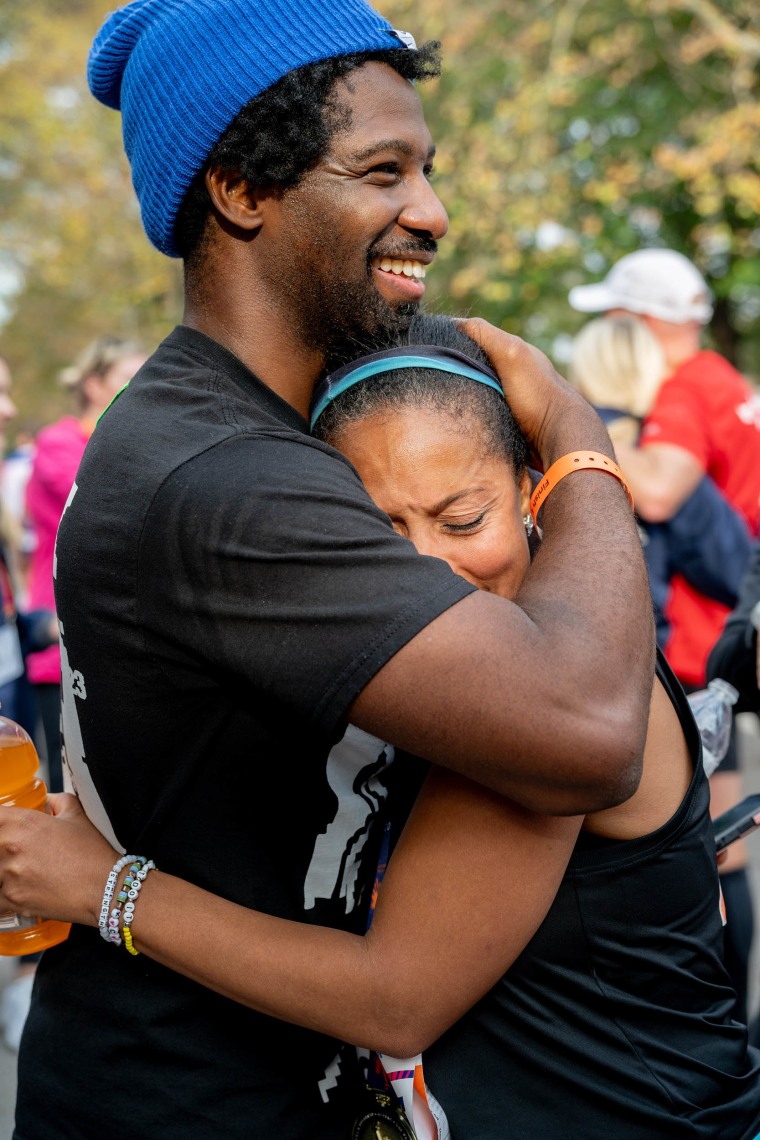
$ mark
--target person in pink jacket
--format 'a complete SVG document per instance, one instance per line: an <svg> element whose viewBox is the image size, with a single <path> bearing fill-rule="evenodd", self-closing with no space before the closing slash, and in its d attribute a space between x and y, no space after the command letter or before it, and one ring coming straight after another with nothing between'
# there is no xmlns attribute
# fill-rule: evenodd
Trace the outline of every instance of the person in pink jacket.
<svg viewBox="0 0 760 1140"><path fill-rule="evenodd" d="M27 512L36 537L36 547L31 558L28 603L30 609L55 609L53 578L55 540L58 526L88 440L100 415L116 394L134 375L146 358L136 343L105 336L95 341L86 348L73 365L63 370L60 381L78 400L78 415L69 415L43 429L38 435L36 453L27 491ZM27 672L37 694L46 745L50 791L62 791L62 776L59 713L61 668L59 647L55 644L27 657Z"/></svg>

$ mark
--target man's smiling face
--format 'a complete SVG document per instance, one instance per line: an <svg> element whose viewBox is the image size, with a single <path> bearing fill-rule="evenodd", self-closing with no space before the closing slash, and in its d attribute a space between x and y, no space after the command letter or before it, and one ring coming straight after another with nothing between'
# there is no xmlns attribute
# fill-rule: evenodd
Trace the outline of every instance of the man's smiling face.
<svg viewBox="0 0 760 1140"><path fill-rule="evenodd" d="M261 237L267 248L265 275L273 297L279 297L302 338L325 353L329 364L405 327L424 294L424 275L435 254L437 241L447 233L447 214L429 183L434 149L414 86L386 65L372 61L337 83L329 111L340 121L327 154L297 185L271 204Z"/></svg>

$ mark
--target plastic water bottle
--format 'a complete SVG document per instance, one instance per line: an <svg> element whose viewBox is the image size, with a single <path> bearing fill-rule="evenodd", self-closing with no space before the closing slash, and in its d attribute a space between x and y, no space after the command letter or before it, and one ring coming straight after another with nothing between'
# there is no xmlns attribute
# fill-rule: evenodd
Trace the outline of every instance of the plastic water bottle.
<svg viewBox="0 0 760 1140"><path fill-rule="evenodd" d="M39 762L32 740L22 727L10 719L0 716L0 806L12 806L44 810L47 793L46 785L36 774ZM32 954L62 942L69 934L70 924L38 917L27 917L0 911L0 955L9 956Z"/></svg>
<svg viewBox="0 0 760 1140"><path fill-rule="evenodd" d="M719 677L709 682L707 688L689 695L688 700L699 729L702 740L704 769L708 777L714 773L724 758L728 748L732 726L733 706L738 698L738 691L728 682Z"/></svg>

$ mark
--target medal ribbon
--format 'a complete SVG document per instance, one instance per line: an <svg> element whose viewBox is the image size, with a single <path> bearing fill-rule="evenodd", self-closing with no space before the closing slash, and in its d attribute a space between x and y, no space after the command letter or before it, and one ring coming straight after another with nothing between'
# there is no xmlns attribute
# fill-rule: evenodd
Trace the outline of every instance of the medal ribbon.
<svg viewBox="0 0 760 1140"><path fill-rule="evenodd" d="M430 1107L424 1078L421 1055L412 1058L400 1059L372 1052L369 1059L368 1080L370 1087L385 1089L389 1086L401 1103L418 1140L439 1140L440 1134L438 1125ZM387 822L384 829L376 874L373 886L367 925L368 930L373 917L378 895L387 867L390 845L390 822Z"/></svg>

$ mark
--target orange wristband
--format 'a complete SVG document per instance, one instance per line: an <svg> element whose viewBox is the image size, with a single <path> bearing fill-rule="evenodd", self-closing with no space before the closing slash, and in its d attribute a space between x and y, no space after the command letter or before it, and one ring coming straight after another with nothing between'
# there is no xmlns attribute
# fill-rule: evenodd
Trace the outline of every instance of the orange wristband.
<svg viewBox="0 0 760 1140"><path fill-rule="evenodd" d="M537 522L537 515L546 497L564 477L575 471L590 469L609 474L618 479L623 486L632 509L634 508L633 496L621 470L615 462L602 453L582 451L575 451L567 454L556 461L542 477L531 497L530 504L530 512L535 525Z"/></svg>

